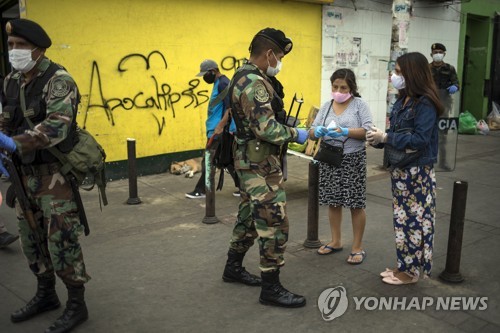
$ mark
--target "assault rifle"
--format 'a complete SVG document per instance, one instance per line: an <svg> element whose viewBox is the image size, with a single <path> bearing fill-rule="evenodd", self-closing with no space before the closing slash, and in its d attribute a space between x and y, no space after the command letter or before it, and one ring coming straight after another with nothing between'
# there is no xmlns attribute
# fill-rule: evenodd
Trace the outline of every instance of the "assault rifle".
<svg viewBox="0 0 500 333"><path fill-rule="evenodd" d="M50 258L46 248L40 238L39 231L37 227L37 223L39 223L31 207L31 205L27 196L16 164L19 164L18 161L14 162L13 159L17 159L15 155L10 156L1 154L3 163L6 169L9 173L9 178L13 187L19 205L24 215L24 217L28 222L29 226L33 232L32 231L32 235L35 241L37 249L41 255L45 258ZM42 212L38 212L37 214L42 214Z"/></svg>

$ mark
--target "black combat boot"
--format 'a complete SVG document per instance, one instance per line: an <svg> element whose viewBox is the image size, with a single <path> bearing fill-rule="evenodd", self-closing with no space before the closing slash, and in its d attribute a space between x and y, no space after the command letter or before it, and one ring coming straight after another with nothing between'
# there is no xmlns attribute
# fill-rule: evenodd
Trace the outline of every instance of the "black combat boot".
<svg viewBox="0 0 500 333"><path fill-rule="evenodd" d="M63 313L49 328L45 330L45 333L59 333L70 332L72 329L88 319L88 313L86 305L84 299L84 293L85 289L83 285L79 286L73 286L67 285L68 293L68 300L66 304L66 308Z"/></svg>
<svg viewBox="0 0 500 333"><path fill-rule="evenodd" d="M261 304L293 308L294 307L300 307L305 306L306 300L304 296L299 295L292 293L286 289L282 286L279 279L279 275L280 271L278 270L271 272L261 272L262 282L262 288L259 300Z"/></svg>
<svg viewBox="0 0 500 333"><path fill-rule="evenodd" d="M258 276L251 274L242 266L242 262L245 255L245 253L239 253L232 249L228 250L228 257L226 265L224 270L223 277L223 281L228 282L239 282L251 286L261 286L261 280Z"/></svg>
<svg viewBox="0 0 500 333"><path fill-rule="evenodd" d="M11 322L19 322L27 320L42 312L56 309L60 307L60 302L55 291L55 274L47 274L43 276L37 276L38 283L36 295L23 307L11 314Z"/></svg>

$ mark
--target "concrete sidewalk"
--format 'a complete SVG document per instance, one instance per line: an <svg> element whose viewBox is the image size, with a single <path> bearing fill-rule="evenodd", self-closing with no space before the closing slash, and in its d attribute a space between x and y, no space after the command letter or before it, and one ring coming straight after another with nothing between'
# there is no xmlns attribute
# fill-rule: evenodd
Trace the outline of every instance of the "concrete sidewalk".
<svg viewBox="0 0 500 333"><path fill-rule="evenodd" d="M438 173L437 215L433 278L408 286L390 286L382 283L378 275L385 267L393 267L395 260L394 237L392 223L390 181L387 173L377 168L382 158L381 152L370 148L368 152L369 172L367 210L367 225L363 242L368 255L363 265L353 266L345 262L353 239L349 211L344 212L343 232L344 252L320 257L315 251L301 246L306 236L308 184L308 161L294 156L289 157L289 179L286 184L290 222L290 233L285 266L282 270L281 279L285 287L307 297L308 306L298 309L287 309L264 306L258 303L259 288L223 283L221 279L231 231L237 210L238 198L233 197L229 177L223 190L217 193L216 211L221 223L210 225L201 224L205 211L205 200L184 198L184 193L193 190L196 180L165 174L139 178L139 195L144 202L133 207L125 204L128 196L127 180L110 182L108 189L109 206L100 211L96 192L82 193L91 226L91 235L82 239L86 267L93 279L88 283L86 297L91 318L74 332L247 332L270 331L310 332L374 332L408 330L435 332L499 332L500 268L496 254L500 253L500 157L500 132L493 132L488 136L459 136L457 166L454 172ZM0 251L0 332L43 332L61 313L62 309L43 314L24 323L12 324L9 319L11 311L25 304L34 294L36 280L31 274L17 243ZM447 284L437 279L445 265L453 183L456 179L469 182L461 271L466 280L459 284ZM378 299L383 296L414 297L480 296L488 297L487 310L436 310L433 306L423 310L357 310L353 297L374 297ZM318 297L326 288L344 286L350 304L344 315L331 321L324 321L318 308ZM326 207L320 207L320 239L328 242L330 235ZM245 265L250 272L258 273L258 250L255 244L245 259ZM13 211L4 206L0 210L0 217L12 232L16 229ZM66 300L65 287L58 281L57 289L62 301ZM3 192L7 186L4 182L0 187Z"/></svg>

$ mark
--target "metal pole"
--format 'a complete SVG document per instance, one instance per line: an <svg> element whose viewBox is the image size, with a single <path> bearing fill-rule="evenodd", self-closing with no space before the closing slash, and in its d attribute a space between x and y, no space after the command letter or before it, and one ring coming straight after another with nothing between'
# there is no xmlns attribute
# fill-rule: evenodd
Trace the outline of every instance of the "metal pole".
<svg viewBox="0 0 500 333"><path fill-rule="evenodd" d="M308 209L307 232L307 238L304 242L304 247L309 248L318 248L322 245L318 237L319 211L319 164L315 163L312 160L309 164L308 187L309 187L308 198Z"/></svg>
<svg viewBox="0 0 500 333"><path fill-rule="evenodd" d="M203 223L208 224L214 224L220 222L215 213L215 176L216 168L212 167L212 163L213 151L211 147L207 147L205 151L205 182L206 204L206 214L202 221ZM222 169L221 172L225 172Z"/></svg>
<svg viewBox="0 0 500 333"><path fill-rule="evenodd" d="M464 225L466 206L468 183L464 181L456 181L454 184L452 206L451 211L448 244L446 264L445 269L439 276L443 281L456 283L461 282L465 280L459 271L460 269L461 253Z"/></svg>
<svg viewBox="0 0 500 333"><path fill-rule="evenodd" d="M132 138L128 138L127 141L128 165L129 192L129 197L126 203L131 205L135 204L139 204L142 202L138 196L137 178L136 155L136 140Z"/></svg>

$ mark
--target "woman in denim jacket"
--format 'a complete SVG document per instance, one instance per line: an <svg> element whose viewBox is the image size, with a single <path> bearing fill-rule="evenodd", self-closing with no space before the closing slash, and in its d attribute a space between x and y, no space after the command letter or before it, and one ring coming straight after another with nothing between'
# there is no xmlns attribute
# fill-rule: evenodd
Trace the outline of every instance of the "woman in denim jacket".
<svg viewBox="0 0 500 333"><path fill-rule="evenodd" d="M395 151L405 151L408 157L400 163L393 162L390 166L393 198L393 218L395 234L397 258L397 268L384 270L381 274L385 283L398 285L418 282L422 270L424 278L431 276L435 215L435 194L436 182L433 164L437 161L438 143L438 131L437 122L444 109L439 100L435 85L425 55L416 52L403 55L397 59L394 73L390 79L394 87L399 90L399 97L393 107L390 118L390 127L387 133L375 128L367 134L367 141L377 148L385 147L388 155Z"/></svg>

